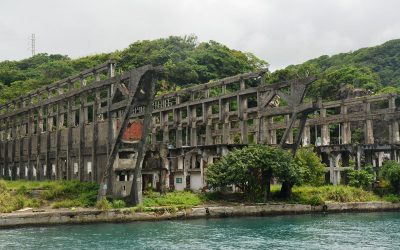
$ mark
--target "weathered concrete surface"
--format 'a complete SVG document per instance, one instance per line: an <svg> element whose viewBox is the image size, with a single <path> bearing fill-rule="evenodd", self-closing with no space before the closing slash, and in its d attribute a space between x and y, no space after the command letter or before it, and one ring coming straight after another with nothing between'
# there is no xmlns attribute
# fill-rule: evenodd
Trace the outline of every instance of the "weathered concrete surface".
<svg viewBox="0 0 400 250"><path fill-rule="evenodd" d="M365 212L372 211L370 212L379 211L387 211L396 210L400 211L400 203L380 202L350 202L348 203L326 203L325 208L321 206L322 209L328 212Z"/></svg>
<svg viewBox="0 0 400 250"><path fill-rule="evenodd" d="M197 207L179 211L175 213L171 213L166 210L161 208L154 212L149 213L133 212L129 209L103 211L95 209L88 209L76 211L27 212L4 214L0 214L0 228L5 228L21 226L68 224L98 223L103 222L125 222L166 220L177 219L212 218L224 217L245 216L266 216L292 214L305 214L326 212L330 213L343 212L363 212L386 211L400 211L400 203L378 202L354 202L352 203L327 203L322 206L316 206L297 204L268 204L250 205Z"/></svg>

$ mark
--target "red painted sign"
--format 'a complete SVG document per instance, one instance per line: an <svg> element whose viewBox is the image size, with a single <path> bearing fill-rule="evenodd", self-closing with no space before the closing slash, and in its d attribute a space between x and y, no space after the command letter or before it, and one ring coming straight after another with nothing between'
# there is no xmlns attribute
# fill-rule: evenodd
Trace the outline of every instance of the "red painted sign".
<svg viewBox="0 0 400 250"><path fill-rule="evenodd" d="M136 120L128 123L127 127L123 135L122 140L127 141L136 141L140 140L143 132L143 121L141 120ZM120 126L120 122L118 120L117 124L117 128L121 127Z"/></svg>

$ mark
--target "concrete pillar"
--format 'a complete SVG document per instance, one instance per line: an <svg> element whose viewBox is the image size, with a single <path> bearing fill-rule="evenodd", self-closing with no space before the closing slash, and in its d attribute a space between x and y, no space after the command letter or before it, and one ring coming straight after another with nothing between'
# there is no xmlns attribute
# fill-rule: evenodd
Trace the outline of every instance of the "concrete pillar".
<svg viewBox="0 0 400 250"><path fill-rule="evenodd" d="M177 159L177 169L179 170L183 170L184 168L184 160L183 156L178 156Z"/></svg>
<svg viewBox="0 0 400 250"><path fill-rule="evenodd" d="M229 112L229 101L226 100L222 105L223 105L222 110L223 128L222 143L225 144L229 144L230 142L230 131Z"/></svg>
<svg viewBox="0 0 400 250"><path fill-rule="evenodd" d="M330 154L329 157L329 164L330 178L330 182L335 186L340 184L340 179L341 179L339 162L341 157L341 155L340 153L336 155L334 154Z"/></svg>
<svg viewBox="0 0 400 250"><path fill-rule="evenodd" d="M176 134L175 137L176 143L176 147L182 147L183 143L182 129L181 117L182 119L182 113L180 109L174 109L173 113L174 115L174 123L177 124Z"/></svg>
<svg viewBox="0 0 400 250"><path fill-rule="evenodd" d="M343 122L342 126L341 127L341 131L342 139L341 144L350 144L351 142L351 133L350 122ZM347 114L347 105L346 107L343 103L341 106L341 114L345 116L346 118Z"/></svg>
<svg viewBox="0 0 400 250"><path fill-rule="evenodd" d="M211 145L213 144L212 129L212 105L207 105L206 112L206 116L205 114L203 122L206 123L206 133L205 144L207 145Z"/></svg>
<svg viewBox="0 0 400 250"><path fill-rule="evenodd" d="M322 123L324 124L321 127L321 143L323 146L331 144L330 143L330 135L329 124ZM321 118L325 118L326 116L326 110L327 109L324 108L320 109L320 114Z"/></svg>
<svg viewBox="0 0 400 250"><path fill-rule="evenodd" d="M219 135L215 137L214 143L216 144L220 144L222 143L222 139L221 139L222 137L220 129L220 125L219 123L215 123L213 124L214 130L214 131L218 131L219 133Z"/></svg>
<svg viewBox="0 0 400 250"><path fill-rule="evenodd" d="M392 121L391 124L391 137L390 139L391 143L396 144L400 142L399 125L398 121Z"/></svg>
<svg viewBox="0 0 400 250"><path fill-rule="evenodd" d="M277 137L276 130L274 129L272 130L270 130L270 135L271 143L272 145L276 145L277 143Z"/></svg>
<svg viewBox="0 0 400 250"><path fill-rule="evenodd" d="M254 119L255 137L254 143L259 144L263 144L265 142L265 138L263 130L263 117L259 117Z"/></svg>
<svg viewBox="0 0 400 250"><path fill-rule="evenodd" d="M176 130L176 145L177 149L178 147L182 147L183 143L182 128L182 124L179 124Z"/></svg>
<svg viewBox="0 0 400 250"><path fill-rule="evenodd" d="M286 143L289 144L293 144L293 127L289 132L288 137L287 135ZM290 121L290 117L289 115L285 115L284 117L286 125L289 126Z"/></svg>
<svg viewBox="0 0 400 250"><path fill-rule="evenodd" d="M191 112L187 114L190 115L190 146L197 146L197 124L196 126L197 121L197 117L196 108L194 107L193 106L190 110Z"/></svg>
<svg viewBox="0 0 400 250"><path fill-rule="evenodd" d="M221 149L221 156L226 156L229 152L229 150L226 146L222 146Z"/></svg>
<svg viewBox="0 0 400 250"><path fill-rule="evenodd" d="M168 119L168 113L166 112L161 112L161 122L163 134L163 143L168 143L169 141L169 136Z"/></svg>
<svg viewBox="0 0 400 250"><path fill-rule="evenodd" d="M139 173L136 181L136 185L138 192L138 198L139 204L142 204L143 198L142 182L142 175L143 174Z"/></svg>
<svg viewBox="0 0 400 250"><path fill-rule="evenodd" d="M248 104L247 97L240 97L238 96L239 103L238 104L239 106L238 111L238 115L240 122L239 127L240 125L241 139L241 143L246 144L248 144L248 133L247 114L247 110ZM240 86L244 88L244 81L242 85Z"/></svg>
<svg viewBox="0 0 400 250"><path fill-rule="evenodd" d="M351 143L350 124L351 123L345 122L341 124L341 135L342 137L341 144L349 144Z"/></svg>
<svg viewBox="0 0 400 250"><path fill-rule="evenodd" d="M397 120L394 120L390 122L389 129L389 142L395 144L399 143L400 142L399 129L399 125ZM389 98L389 110L390 108L392 112L395 112L396 108L396 104L395 102L396 98L394 95Z"/></svg>
<svg viewBox="0 0 400 250"><path fill-rule="evenodd" d="M348 122L344 122L341 127L342 140L342 144L350 144L351 142L351 132L350 123Z"/></svg>
<svg viewBox="0 0 400 250"><path fill-rule="evenodd" d="M321 126L321 144L325 146L325 145L329 145L330 143L330 134L329 125L325 124Z"/></svg>
<svg viewBox="0 0 400 250"><path fill-rule="evenodd" d="M202 189L206 184L205 182L204 171L204 162L207 162L208 156L207 152L203 151L201 155L200 166L200 171L201 185Z"/></svg>
<svg viewBox="0 0 400 250"><path fill-rule="evenodd" d="M394 111L396 107L395 101L396 97L395 96L391 96L390 98L389 96L389 106L388 104L389 109L393 110Z"/></svg>
<svg viewBox="0 0 400 250"><path fill-rule="evenodd" d="M357 147L356 158L356 166L355 166L357 170L361 169L361 157L362 153L361 151L361 147Z"/></svg>
<svg viewBox="0 0 400 250"><path fill-rule="evenodd" d="M267 140L267 144L273 144L271 145L277 144L276 131L275 129L271 129L271 126L272 128L274 122L274 118L272 117L268 117L267 128L266 127L267 134L266 138Z"/></svg>
<svg viewBox="0 0 400 250"><path fill-rule="evenodd" d="M192 127L190 130L190 146L197 146L197 129L196 127Z"/></svg>
<svg viewBox="0 0 400 250"><path fill-rule="evenodd" d="M222 128L223 132L222 137L222 143L225 144L229 144L230 142L230 123L223 123L223 127Z"/></svg>
<svg viewBox="0 0 400 250"><path fill-rule="evenodd" d="M376 167L381 167L382 166L385 152L378 152L378 158L377 156L378 160L378 165L377 163L378 166Z"/></svg>
<svg viewBox="0 0 400 250"><path fill-rule="evenodd" d="M335 163L335 171L336 169L335 173L336 183L333 185L338 185L340 184L341 178L340 166L339 162L341 158L341 154L339 154L336 156Z"/></svg>
<svg viewBox="0 0 400 250"><path fill-rule="evenodd" d="M373 124L372 120L367 119L365 122L364 128L364 132L365 144L372 144L374 143L373 128ZM365 101L363 107L365 114L369 114L371 112L370 107L370 103Z"/></svg>
<svg viewBox="0 0 400 250"><path fill-rule="evenodd" d="M157 135L156 137L157 132L156 125L156 118L154 117L152 117L152 121L151 126L152 126L151 133L151 143L153 146L156 145L157 141Z"/></svg>
<svg viewBox="0 0 400 250"><path fill-rule="evenodd" d="M304 129L302 137L302 146L309 146L310 144L311 135L310 128L309 126L305 126Z"/></svg>
<svg viewBox="0 0 400 250"><path fill-rule="evenodd" d="M335 171L334 173L335 162L334 157L331 155L329 155L329 167L330 179L330 183L335 185L336 181L335 183Z"/></svg>
<svg viewBox="0 0 400 250"><path fill-rule="evenodd" d="M365 123L364 134L365 132L365 144L374 144L373 126L373 124L372 120L366 120Z"/></svg>

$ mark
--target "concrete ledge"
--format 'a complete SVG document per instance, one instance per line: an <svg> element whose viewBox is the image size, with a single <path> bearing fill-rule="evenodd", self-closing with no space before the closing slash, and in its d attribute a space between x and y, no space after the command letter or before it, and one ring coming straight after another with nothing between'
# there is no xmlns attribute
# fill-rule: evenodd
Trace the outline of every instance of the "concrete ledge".
<svg viewBox="0 0 400 250"><path fill-rule="evenodd" d="M380 202L350 202L348 203L326 203L325 206L326 207L322 206L323 211L330 212L365 212L372 211L370 212L379 211L400 211L400 203Z"/></svg>
<svg viewBox="0 0 400 250"><path fill-rule="evenodd" d="M5 228L23 226L66 224L78 224L108 222L125 222L166 220L177 219L212 218L242 216L266 216L292 214L305 214L327 212L327 213L348 212L364 212L387 211L400 211L400 203L378 202L353 202L351 203L327 203L321 206L316 206L297 204L265 204L249 205L227 206L196 207L189 209L179 211L175 213L171 213L166 210L161 209L157 212L146 213L138 212L133 212L129 209L125 209L105 211L94 209L87 209L75 211L57 210L46 212L30 212L0 214L0 228Z"/></svg>

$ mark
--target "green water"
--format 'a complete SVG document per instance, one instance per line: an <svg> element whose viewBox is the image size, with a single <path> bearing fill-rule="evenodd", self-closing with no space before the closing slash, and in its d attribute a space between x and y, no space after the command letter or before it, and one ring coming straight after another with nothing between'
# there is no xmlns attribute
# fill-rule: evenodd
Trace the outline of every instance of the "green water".
<svg viewBox="0 0 400 250"><path fill-rule="evenodd" d="M23 228L0 230L0 249L7 249L146 249L349 249L400 249L400 213L366 213L364 214L330 214L266 217L255 217L216 219L205 219L181 221L141 222L122 224L108 224L74 225Z"/></svg>

